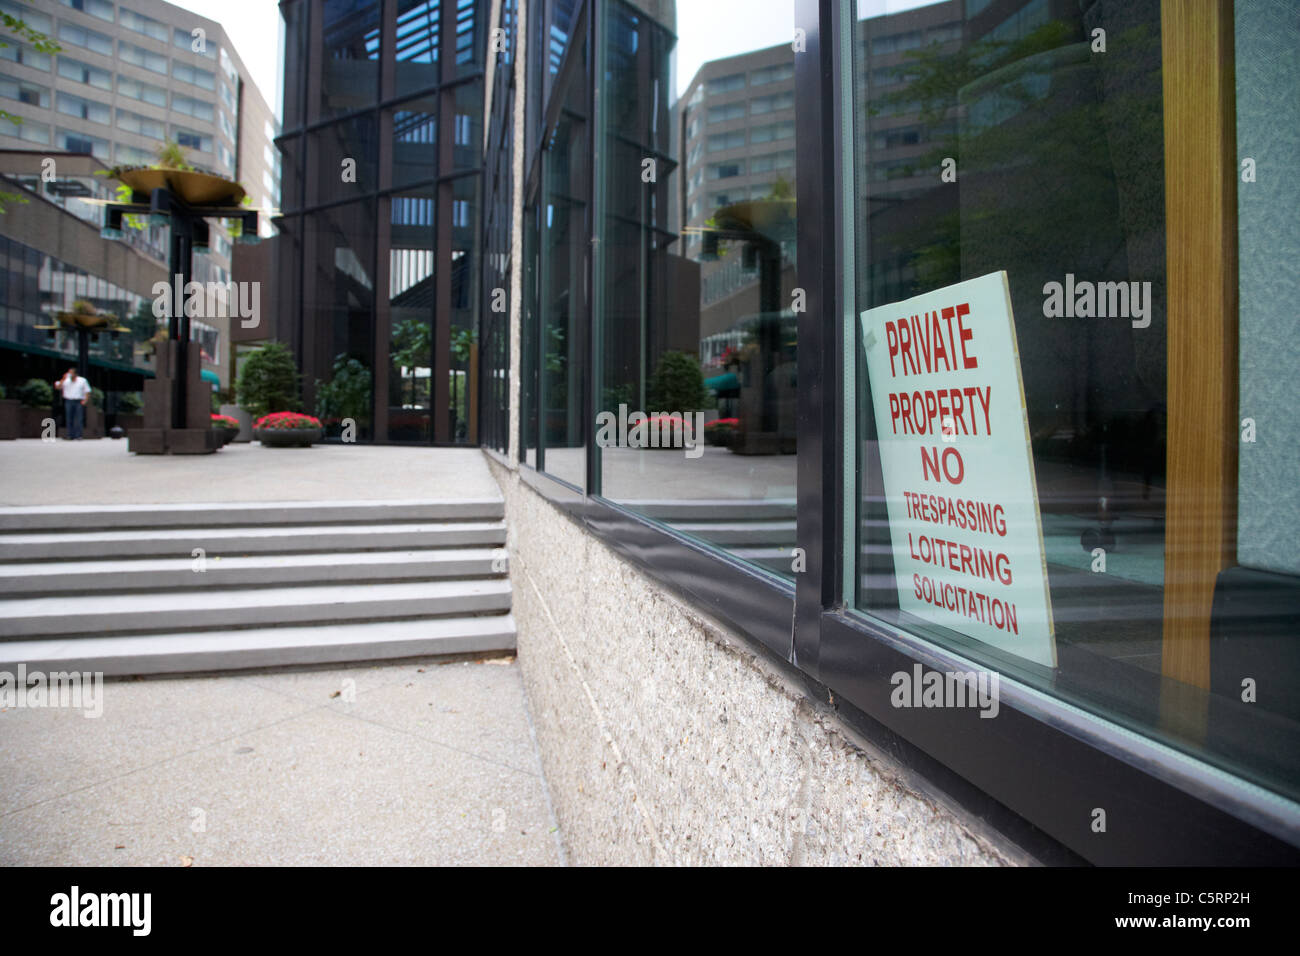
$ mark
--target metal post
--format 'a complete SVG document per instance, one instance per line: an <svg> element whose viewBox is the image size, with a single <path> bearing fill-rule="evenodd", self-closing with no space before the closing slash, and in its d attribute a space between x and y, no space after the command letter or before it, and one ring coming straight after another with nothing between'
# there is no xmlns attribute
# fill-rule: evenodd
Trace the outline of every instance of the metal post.
<svg viewBox="0 0 1300 956"><path fill-rule="evenodd" d="M169 337L175 344L175 366L171 369L173 394L172 427L178 429L187 428L188 366L188 348L190 336L190 324L184 308L184 291L192 272L192 222L187 211L173 198L170 204L171 223L170 262L170 279L178 285L173 289L169 322Z"/></svg>
<svg viewBox="0 0 1300 956"><path fill-rule="evenodd" d="M83 327L78 327L77 331L78 339L78 373L81 377L88 378L89 368L89 345L90 331Z"/></svg>

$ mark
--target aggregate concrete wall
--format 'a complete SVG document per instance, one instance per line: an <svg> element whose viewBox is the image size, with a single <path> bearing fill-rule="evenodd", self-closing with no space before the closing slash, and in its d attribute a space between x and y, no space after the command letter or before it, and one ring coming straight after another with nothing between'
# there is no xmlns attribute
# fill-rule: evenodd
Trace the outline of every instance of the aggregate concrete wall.
<svg viewBox="0 0 1300 956"><path fill-rule="evenodd" d="M575 864L1011 865L1031 862L1021 851L934 793L789 682L778 666L750 649L744 639L706 618L582 529L520 480L518 473L488 458L505 498L518 653L544 766L568 859Z"/></svg>

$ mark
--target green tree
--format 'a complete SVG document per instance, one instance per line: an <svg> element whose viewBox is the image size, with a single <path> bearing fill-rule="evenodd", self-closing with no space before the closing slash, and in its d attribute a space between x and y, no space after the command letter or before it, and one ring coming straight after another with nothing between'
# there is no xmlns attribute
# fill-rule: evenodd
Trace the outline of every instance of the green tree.
<svg viewBox="0 0 1300 956"><path fill-rule="evenodd" d="M256 417L279 411L299 411L299 376L292 354L288 348L279 342L270 342L247 357L238 379L237 390L239 404Z"/></svg>

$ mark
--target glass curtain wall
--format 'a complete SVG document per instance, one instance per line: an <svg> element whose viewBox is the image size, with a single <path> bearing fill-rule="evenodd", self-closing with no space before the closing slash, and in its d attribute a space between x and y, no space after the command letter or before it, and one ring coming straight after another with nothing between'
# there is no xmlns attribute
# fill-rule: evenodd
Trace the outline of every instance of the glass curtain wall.
<svg viewBox="0 0 1300 956"><path fill-rule="evenodd" d="M277 274L301 278L301 296L281 296L281 324L302 367L303 409L323 417L330 438L435 444L476 441L478 304L479 245L477 235L481 198L482 86L487 0L297 0L281 4L285 28L286 86L284 135L277 141L283 156L284 195L281 234L302 239L276 244Z"/></svg>
<svg viewBox="0 0 1300 956"><path fill-rule="evenodd" d="M771 132L775 124L793 124L793 2L720 3L707 12L679 5L675 23L661 22L637 6L612 0L604 4L599 143L599 261L595 288L599 335L597 415L598 490L604 497L786 578L795 574L795 500L797 311L793 152ZM760 25L736 35L715 28L729 17Z"/></svg>

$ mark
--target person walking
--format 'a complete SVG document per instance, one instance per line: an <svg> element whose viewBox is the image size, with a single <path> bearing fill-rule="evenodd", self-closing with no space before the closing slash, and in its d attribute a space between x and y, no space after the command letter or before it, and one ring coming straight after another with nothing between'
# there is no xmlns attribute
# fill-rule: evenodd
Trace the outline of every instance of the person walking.
<svg viewBox="0 0 1300 956"><path fill-rule="evenodd" d="M91 393L91 387L87 379L79 375L75 367L70 367L62 378L53 386L62 393L65 412L66 440L81 440L85 417L85 406Z"/></svg>

